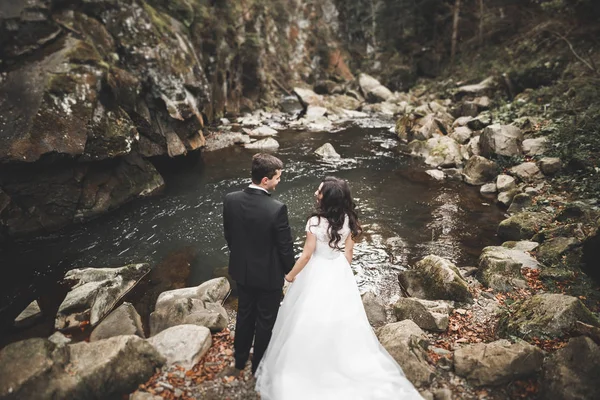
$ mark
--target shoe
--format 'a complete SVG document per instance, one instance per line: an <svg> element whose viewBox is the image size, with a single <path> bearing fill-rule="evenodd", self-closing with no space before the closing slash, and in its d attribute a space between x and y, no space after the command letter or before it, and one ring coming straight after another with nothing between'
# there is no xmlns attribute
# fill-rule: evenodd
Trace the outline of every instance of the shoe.
<svg viewBox="0 0 600 400"><path fill-rule="evenodd" d="M240 376L242 370L237 368L234 366L229 366L227 367L217 374L217 377L221 378L234 377L236 378Z"/></svg>

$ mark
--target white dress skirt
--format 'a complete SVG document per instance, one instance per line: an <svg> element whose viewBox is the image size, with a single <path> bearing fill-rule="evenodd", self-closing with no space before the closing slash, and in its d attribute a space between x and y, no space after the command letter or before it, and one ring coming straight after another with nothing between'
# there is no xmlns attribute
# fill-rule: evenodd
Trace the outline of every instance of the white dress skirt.
<svg viewBox="0 0 600 400"><path fill-rule="evenodd" d="M307 229L317 236L317 246L310 260L291 285L285 296L274 327L271 340L256 373L256 389L264 400L363 400L422 399L419 393L406 378L401 368L379 342L368 321L355 278L348 262L341 251L332 249L328 243L327 222L324 218L320 223L314 216L307 224ZM343 242L350 233L347 217L344 226L340 232Z"/></svg>

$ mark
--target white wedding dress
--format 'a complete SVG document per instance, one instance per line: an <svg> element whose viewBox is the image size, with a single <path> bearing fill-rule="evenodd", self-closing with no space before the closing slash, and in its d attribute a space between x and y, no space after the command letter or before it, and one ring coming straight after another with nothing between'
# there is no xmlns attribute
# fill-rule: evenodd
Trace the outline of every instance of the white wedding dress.
<svg viewBox="0 0 600 400"><path fill-rule="evenodd" d="M401 368L379 342L368 321L352 270L342 251L331 249L327 232L328 222L323 218L317 227L318 218L312 217L306 228L317 236L316 248L310 260L291 285L285 296L276 321L270 343L257 370L256 390L260 393L262 400L362 400L423 399L406 378ZM342 244L350 233L347 217L344 226L340 232Z"/></svg>

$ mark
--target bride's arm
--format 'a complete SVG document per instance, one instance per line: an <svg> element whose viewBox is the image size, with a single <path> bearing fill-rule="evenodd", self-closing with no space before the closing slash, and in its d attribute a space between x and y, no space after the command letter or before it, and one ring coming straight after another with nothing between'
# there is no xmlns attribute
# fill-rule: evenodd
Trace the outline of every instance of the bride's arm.
<svg viewBox="0 0 600 400"><path fill-rule="evenodd" d="M295 278L302 270L306 265L310 259L315 249L316 245L316 236L310 232L307 232L307 235L304 247L302 252L291 271L284 278L289 282L293 282Z"/></svg>
<svg viewBox="0 0 600 400"><path fill-rule="evenodd" d="M350 263L351 263L353 257L353 253L354 241L351 236L352 235L348 235L347 239L345 241L345 256L349 264Z"/></svg>

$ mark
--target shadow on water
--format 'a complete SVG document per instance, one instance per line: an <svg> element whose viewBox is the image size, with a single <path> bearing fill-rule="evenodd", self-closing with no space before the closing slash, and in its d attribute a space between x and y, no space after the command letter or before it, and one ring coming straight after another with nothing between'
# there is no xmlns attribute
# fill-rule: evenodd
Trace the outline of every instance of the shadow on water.
<svg viewBox="0 0 600 400"><path fill-rule="evenodd" d="M26 242L4 243L0 246L0 264L5 272L0 300L0 313L3 329L0 345L28 336L46 336L51 333L56 309L67 291L59 282L67 269L89 267L118 267L132 263L148 262L153 270L125 299L133 303L146 322L159 293L180 287L197 285L223 272L229 258L222 232L221 205L225 193L244 188L249 182L251 158L257 152L235 147L217 151L193 154L173 160L161 158L151 160L166 180L166 190L162 195L130 203L98 219ZM496 228L504 213L479 194L478 188L451 181L438 182L430 178L419 160L403 156L397 148L397 141L387 128L350 128L333 133L283 132L276 137L281 146L274 153L285 162L282 180L274 196L288 205L290 221L297 251L301 252L306 218L314 206L313 194L323 176L334 175L349 180L366 232L356 246L352 267L361 291L374 290L389 300L398 295L397 272L429 254L445 257L460 266L474 265L482 247L497 244ZM44 318L34 327L18 331L12 328L12 320L34 298L44 304ZM315 155L314 150L329 141L343 158L335 162L326 162Z"/></svg>

